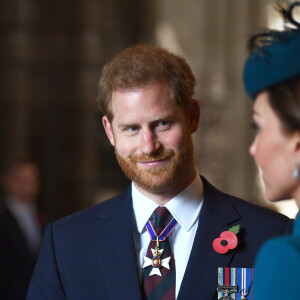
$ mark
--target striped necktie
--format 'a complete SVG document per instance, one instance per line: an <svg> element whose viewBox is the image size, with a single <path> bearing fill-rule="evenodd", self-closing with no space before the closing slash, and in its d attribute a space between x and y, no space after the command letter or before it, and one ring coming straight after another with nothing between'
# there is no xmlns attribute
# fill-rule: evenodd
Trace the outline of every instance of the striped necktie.
<svg viewBox="0 0 300 300"><path fill-rule="evenodd" d="M163 241L159 242L159 249L164 251L162 251L161 255L156 259L155 251L157 244L156 240L152 238L148 248L143 269L143 281L142 285L144 299L151 300L175 300L175 263L168 237L166 237ZM163 235L169 229L171 233L177 223L168 210L164 207L158 207L152 215L150 219L155 221L154 225L148 220L147 227L148 233L153 228L157 236ZM148 266L144 267L147 261L149 262Z"/></svg>

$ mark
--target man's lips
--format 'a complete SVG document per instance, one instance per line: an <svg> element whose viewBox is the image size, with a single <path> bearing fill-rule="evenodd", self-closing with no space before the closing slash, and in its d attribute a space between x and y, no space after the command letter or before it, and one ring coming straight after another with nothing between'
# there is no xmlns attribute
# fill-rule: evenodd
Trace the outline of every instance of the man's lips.
<svg viewBox="0 0 300 300"><path fill-rule="evenodd" d="M159 167L165 164L168 159L169 158L165 158L163 159L154 160L148 161L140 161L139 163L144 166L149 167Z"/></svg>

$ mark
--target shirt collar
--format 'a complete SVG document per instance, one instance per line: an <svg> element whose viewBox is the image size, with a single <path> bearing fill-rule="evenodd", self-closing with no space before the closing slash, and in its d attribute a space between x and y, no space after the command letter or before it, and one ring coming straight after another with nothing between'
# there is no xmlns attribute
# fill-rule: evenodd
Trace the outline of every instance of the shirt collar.
<svg viewBox="0 0 300 300"><path fill-rule="evenodd" d="M165 206L176 220L180 226L184 228L188 232L196 221L199 215L200 210L202 205L203 195L203 185L201 179L197 171L197 174L193 182L184 190L169 201L167 203ZM154 211L159 205L145 196L139 192L132 182L132 192L133 208L136 220L138 230L141 234L145 226L151 215Z"/></svg>

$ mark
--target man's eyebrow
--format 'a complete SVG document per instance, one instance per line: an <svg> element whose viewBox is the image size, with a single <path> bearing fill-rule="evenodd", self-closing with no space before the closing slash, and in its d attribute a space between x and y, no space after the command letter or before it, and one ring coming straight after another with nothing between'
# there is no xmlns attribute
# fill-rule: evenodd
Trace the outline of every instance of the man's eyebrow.
<svg viewBox="0 0 300 300"><path fill-rule="evenodd" d="M167 114L169 115L165 115L159 116L158 117L154 119L149 122L150 125L161 121L168 120L172 120L176 118L175 116L171 115ZM139 126L138 122L132 121L123 121L125 122L121 122L118 124L117 125L118 128L121 128L133 126Z"/></svg>
<svg viewBox="0 0 300 300"><path fill-rule="evenodd" d="M120 123L116 126L119 128L123 128L135 126L139 126L134 122L124 122Z"/></svg>

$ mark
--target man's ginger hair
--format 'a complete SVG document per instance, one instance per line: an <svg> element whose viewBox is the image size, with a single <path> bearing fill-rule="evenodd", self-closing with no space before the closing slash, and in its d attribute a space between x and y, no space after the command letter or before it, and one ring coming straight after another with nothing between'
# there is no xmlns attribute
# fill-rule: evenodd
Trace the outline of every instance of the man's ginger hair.
<svg viewBox="0 0 300 300"><path fill-rule="evenodd" d="M158 46L142 45L132 47L128 48L123 51L104 66L99 82L99 94L97 100L101 113L106 116L110 121L114 118L111 105L112 99L112 95L114 91L127 91L139 88L165 80L169 86L170 92L170 97L180 106L186 111L192 98L196 81L191 69L185 59L166 50Z"/></svg>

